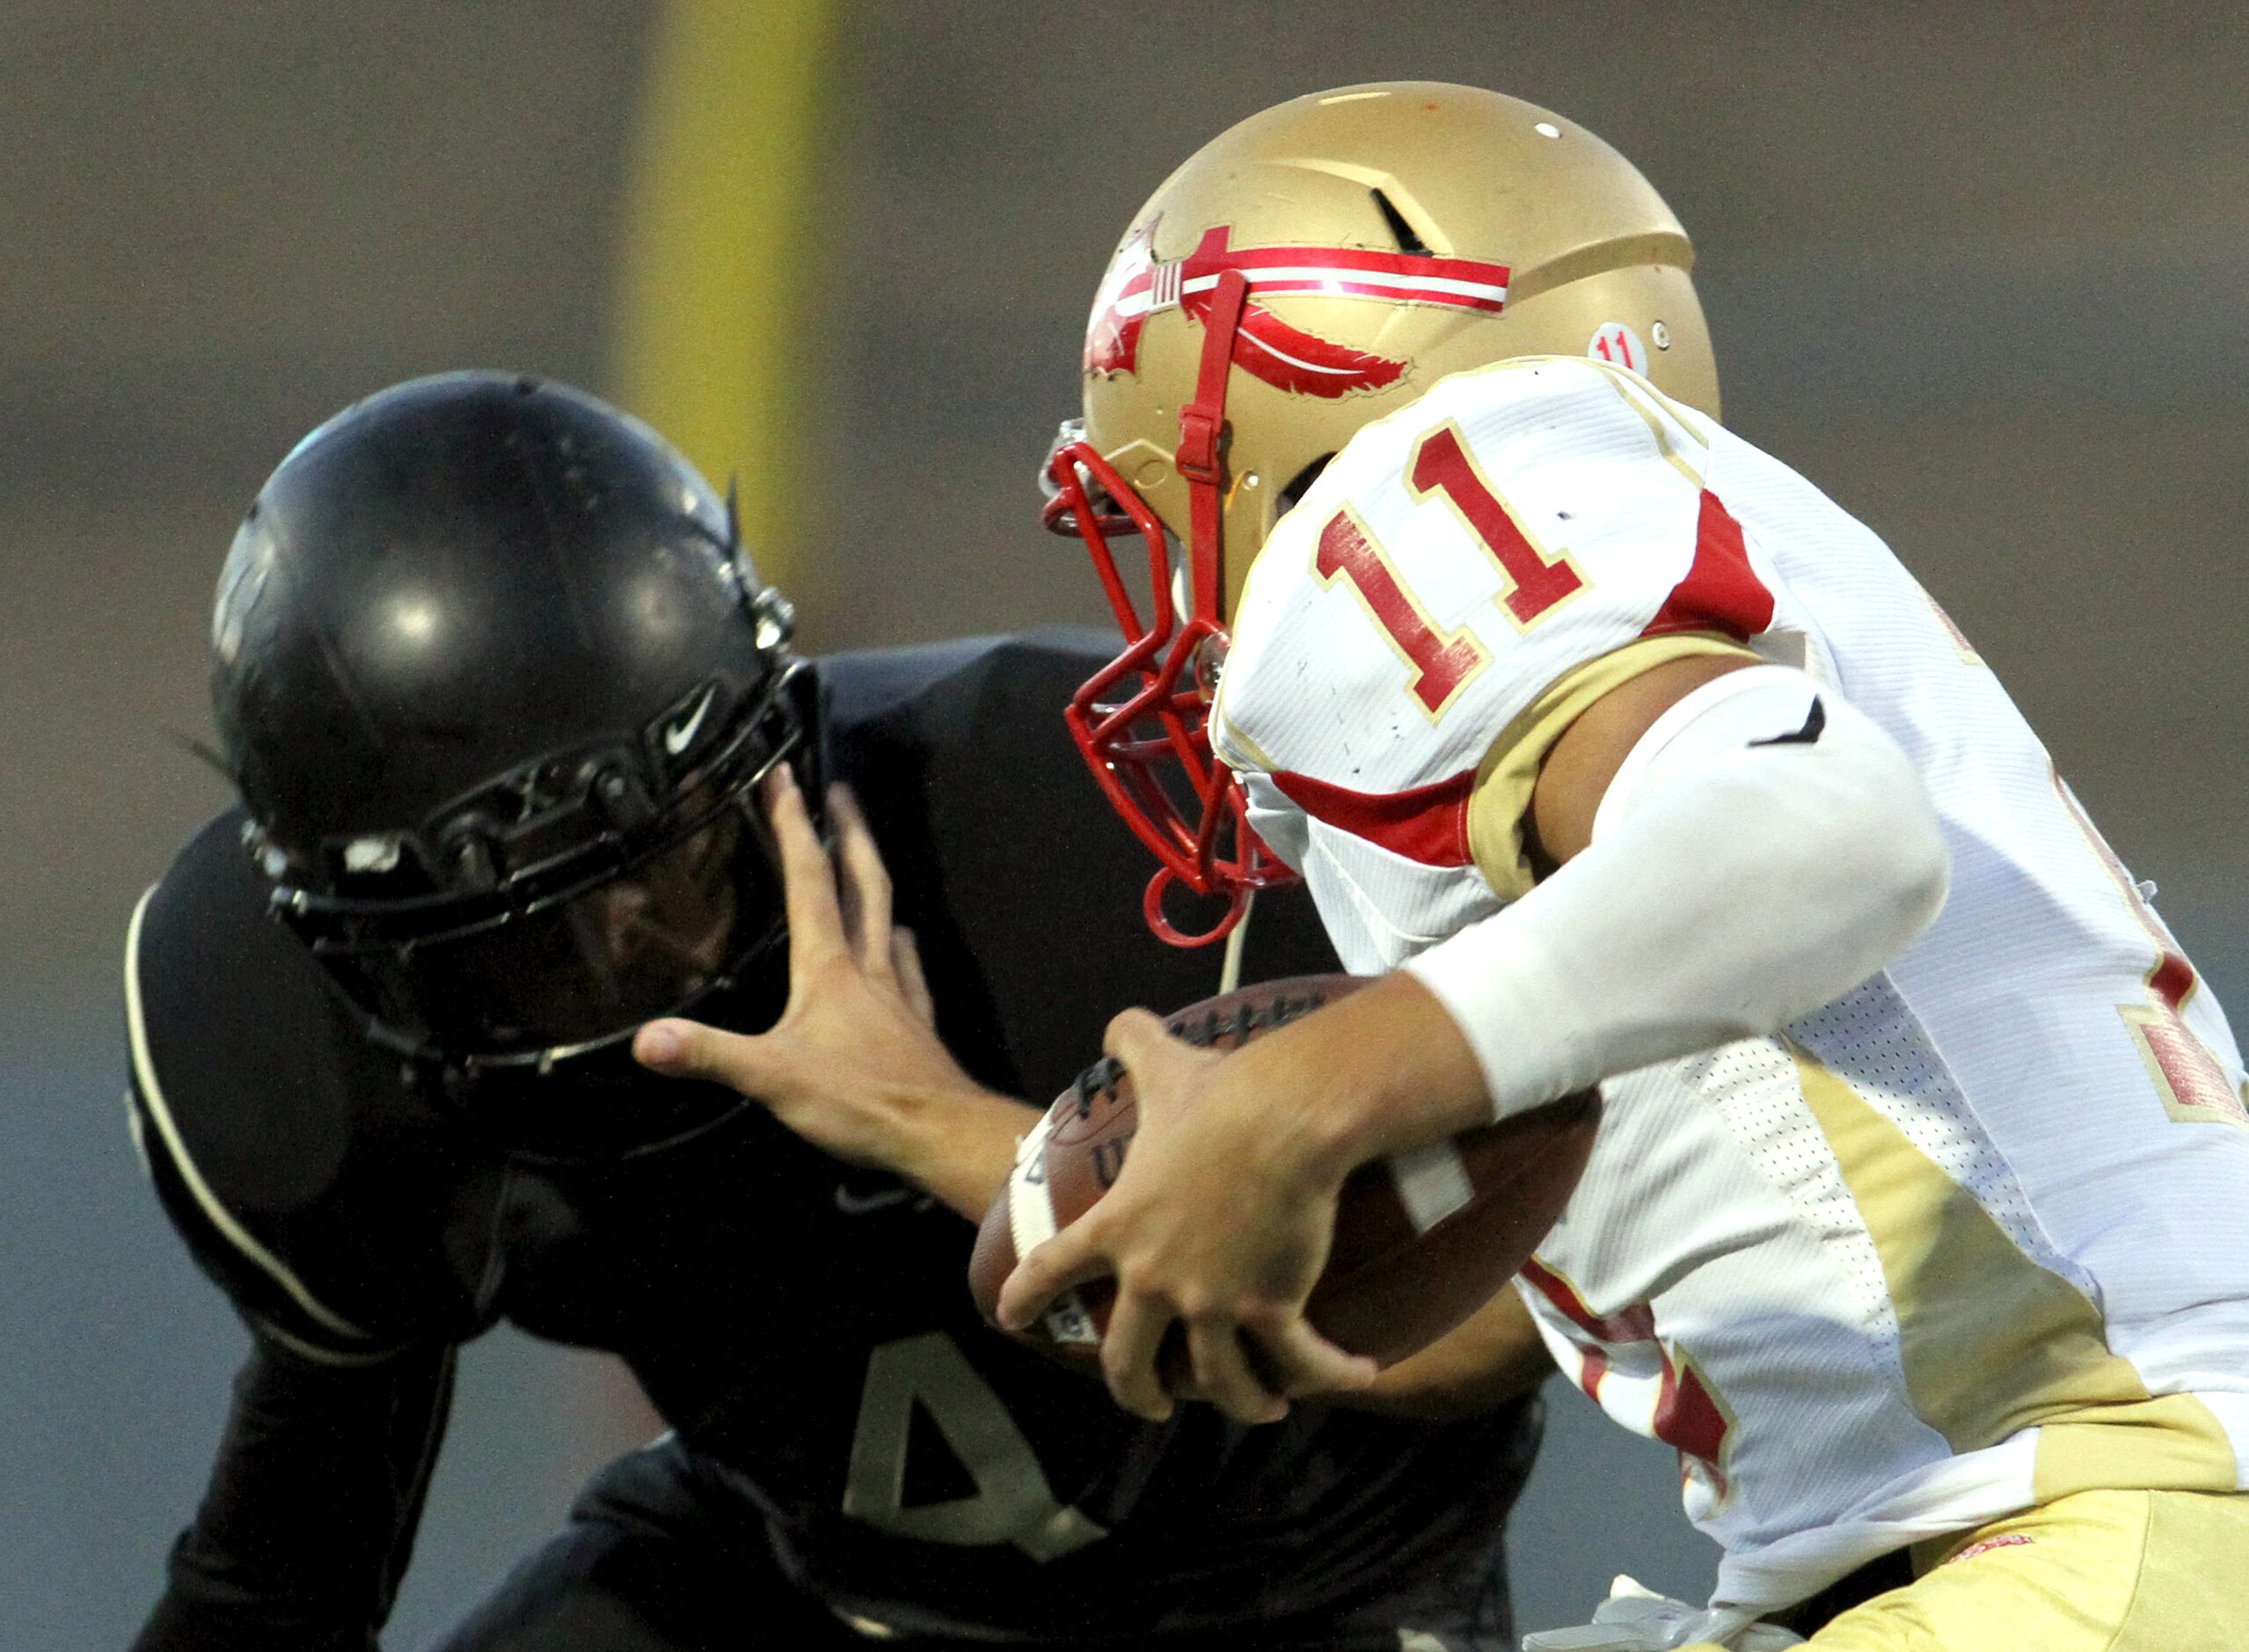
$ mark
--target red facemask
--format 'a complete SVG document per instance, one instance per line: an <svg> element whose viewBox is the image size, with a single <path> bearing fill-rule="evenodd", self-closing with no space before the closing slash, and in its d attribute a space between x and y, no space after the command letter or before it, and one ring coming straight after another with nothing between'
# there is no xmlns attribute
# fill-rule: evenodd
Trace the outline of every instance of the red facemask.
<svg viewBox="0 0 2249 1652"><path fill-rule="evenodd" d="M1219 281L1206 324L1196 398L1181 410L1177 468L1190 486L1189 613L1178 611L1166 534L1156 514L1071 423L1064 426L1041 475L1049 493L1041 516L1048 530L1084 540L1128 647L1077 691L1063 715L1071 735L1112 805L1160 864L1143 896L1143 912L1153 933L1170 944L1191 947L1223 939L1239 921L1254 890L1294 881L1296 876L1251 830L1240 780L1211 752L1208 713L1229 640L1223 618L1223 412L1227 372L1249 283L1230 272ZM1198 896L1227 901L1224 916L1201 932L1185 932L1166 917L1163 901L1174 881ZM1151 613L1143 624L1119 569L1112 539L1139 535L1149 562Z"/></svg>

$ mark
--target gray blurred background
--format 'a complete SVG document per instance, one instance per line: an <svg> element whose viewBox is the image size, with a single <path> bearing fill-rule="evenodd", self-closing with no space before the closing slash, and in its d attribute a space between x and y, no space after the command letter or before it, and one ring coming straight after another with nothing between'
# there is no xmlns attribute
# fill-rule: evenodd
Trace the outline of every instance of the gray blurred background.
<svg viewBox="0 0 2249 1652"><path fill-rule="evenodd" d="M1891 540L1998 669L2222 996L2249 983L2249 887L2235 843L2245 780L2236 755L2249 431L2249 11L2204 5L1831 7L1325 0L1176 6L869 0L844 9L822 162L804 449L777 545L816 650L1100 616L1077 552L1034 530L1031 468L1075 394L1079 328L1110 245L1164 172L1209 134L1271 100L1348 81L1429 75L1512 90L1585 121L1639 161L1694 232L1732 424L1804 471ZM488 364L611 386L617 232L654 7L617 0L190 4L115 0L0 3L0 1648L120 1646L155 1595L163 1551L198 1495L244 1336L158 1217L124 1132L117 956L131 903L223 793L164 734L202 733L208 595L239 510L297 435L351 398L413 373ZM640 1426L623 1383L603 1362L498 1335L477 1349L391 1644L412 1648L555 1521L579 1478ZM1552 1440L1516 1534L1518 1606L1526 1627L1574 1619L1620 1567L1687 1594L1707 1585L1709 1550L1683 1528L1666 1452L1624 1440L1558 1386Z"/></svg>

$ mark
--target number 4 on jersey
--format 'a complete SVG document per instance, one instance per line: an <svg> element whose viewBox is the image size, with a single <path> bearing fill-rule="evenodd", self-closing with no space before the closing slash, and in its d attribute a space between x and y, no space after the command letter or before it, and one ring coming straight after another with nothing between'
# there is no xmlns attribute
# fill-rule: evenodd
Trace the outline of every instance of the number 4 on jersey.
<svg viewBox="0 0 2249 1652"><path fill-rule="evenodd" d="M1343 577L1413 673L1408 687L1434 720L1490 662L1490 654L1466 627L1442 632L1404 583L1396 566L1348 506L1338 510L1321 529L1313 566L1324 584ZM1441 494L1471 537L1495 563L1507 583L1496 602L1517 629L1526 629L1584 586L1583 576L1566 555L1548 555L1530 540L1477 467L1457 428L1450 422L1420 438L1408 468L1408 480L1417 501Z"/></svg>
<svg viewBox="0 0 2249 1652"><path fill-rule="evenodd" d="M1055 1560L1106 1535L1104 1528L1056 1499L1031 1445L998 1397L947 1334L935 1332L881 1343L871 1351L847 1471L843 1512L895 1536L963 1547L1011 1543L1037 1562ZM914 1408L918 1403L975 1486L968 1495L909 1507L903 1501Z"/></svg>

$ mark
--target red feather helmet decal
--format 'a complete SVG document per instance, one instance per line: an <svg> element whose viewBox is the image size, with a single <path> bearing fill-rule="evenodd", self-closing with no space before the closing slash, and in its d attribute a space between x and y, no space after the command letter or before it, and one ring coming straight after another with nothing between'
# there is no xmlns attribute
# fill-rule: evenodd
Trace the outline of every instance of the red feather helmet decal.
<svg viewBox="0 0 2249 1652"><path fill-rule="evenodd" d="M1135 371L1140 334L1147 316L1175 306L1200 324L1222 272L1238 269L1248 279L1250 297L1234 340L1232 363L1278 389L1328 398L1391 385L1411 364L1323 339L1287 324L1254 299L1296 293L1376 299L1396 303L1435 304L1497 314L1504 308L1508 267L1457 258L1344 247L1282 246L1230 250L1230 225L1212 227L1186 258L1162 264L1152 258L1153 219L1135 230L1121 246L1096 296L1083 359L1085 372L1108 374Z"/></svg>

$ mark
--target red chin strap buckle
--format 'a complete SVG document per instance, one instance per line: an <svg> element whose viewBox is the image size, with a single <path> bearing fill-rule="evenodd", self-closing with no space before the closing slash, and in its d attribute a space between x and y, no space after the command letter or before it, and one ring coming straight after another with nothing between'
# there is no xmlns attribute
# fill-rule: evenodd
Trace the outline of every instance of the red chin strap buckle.
<svg viewBox="0 0 2249 1652"><path fill-rule="evenodd" d="M1223 476L1219 465L1219 439L1224 421L1209 409L1199 404L1191 404L1181 410L1182 440L1175 454L1175 466L1182 476L1193 485L1223 486Z"/></svg>

